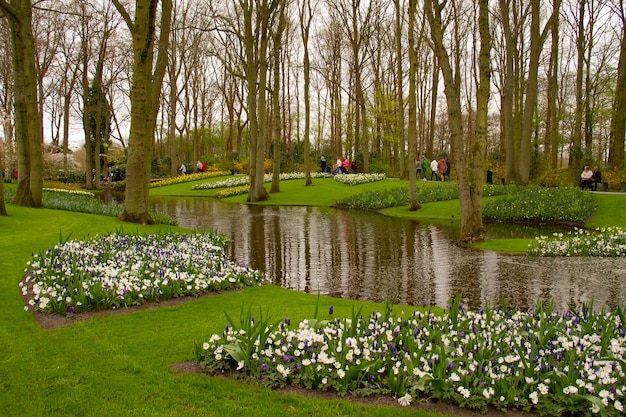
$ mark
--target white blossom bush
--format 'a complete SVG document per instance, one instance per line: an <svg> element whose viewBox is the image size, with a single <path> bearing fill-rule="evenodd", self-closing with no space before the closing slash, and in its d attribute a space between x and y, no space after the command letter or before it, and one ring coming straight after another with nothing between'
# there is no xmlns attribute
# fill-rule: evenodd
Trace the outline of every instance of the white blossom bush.
<svg viewBox="0 0 626 417"><path fill-rule="evenodd" d="M559 232L555 233L551 236L539 236L532 242L529 245L528 253L533 256L569 256L626 257L626 229L615 227L602 228L591 231L577 228L573 231L565 234Z"/></svg>
<svg viewBox="0 0 626 417"><path fill-rule="evenodd" d="M265 279L263 273L238 265L225 256L224 247L228 240L224 236L213 233L180 234L176 233L141 235L117 233L95 237L88 241L69 241L57 245L44 253L34 255L26 269L27 276L20 284L23 294L30 297L27 308L66 315L84 311L116 308L186 296L196 296L209 292L262 284Z"/></svg>
<svg viewBox="0 0 626 417"><path fill-rule="evenodd" d="M561 314L554 312L550 303L538 303L533 313L489 308L479 311L464 311L458 301L442 315L417 312L406 318L377 313L364 317L359 311L350 318L338 318L334 320L305 320L292 326L289 318L274 324L261 314L256 318L250 313L241 315L240 323L236 324L228 317L229 324L221 335L217 334L195 345L196 359L203 368L211 372L238 371L271 387L289 384L305 388L366 395L391 393L403 405L408 405L415 399L435 399L485 411L489 408L531 410L542 415L587 415L622 416L626 386L626 333L624 312L619 308L615 313L595 312L588 304L580 311Z"/></svg>
<svg viewBox="0 0 626 417"><path fill-rule="evenodd" d="M386 174L364 174L339 174L334 176L334 180L343 184L354 186L371 182L380 181L386 179Z"/></svg>
<svg viewBox="0 0 626 417"><path fill-rule="evenodd" d="M200 183L193 186L192 189L196 190L238 187L245 185L249 185L249 176L239 176L220 181ZM298 179L305 179L305 172L297 172L295 173L283 173L279 174L279 179L282 181ZM333 174L327 173L315 173L311 172L311 178L331 178ZM272 181L273 174L264 174L264 182L267 183Z"/></svg>

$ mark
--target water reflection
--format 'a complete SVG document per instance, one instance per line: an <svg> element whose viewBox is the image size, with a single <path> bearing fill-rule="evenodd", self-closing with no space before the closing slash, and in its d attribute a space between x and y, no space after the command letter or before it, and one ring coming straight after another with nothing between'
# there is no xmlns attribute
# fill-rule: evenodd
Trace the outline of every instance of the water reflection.
<svg viewBox="0 0 626 417"><path fill-rule="evenodd" d="M230 253L235 260L266 272L275 284L295 290L360 300L383 301L387 295L397 294L399 303L406 304L446 306L449 296L461 292L465 304L472 308L479 308L506 298L512 306L523 309L532 308L537 299L553 298L560 310L593 300L597 307L625 305L626 292L621 284L626 277L626 260L595 258L533 258L464 249L451 244L451 232L439 227L386 217L379 214L306 207L264 207L226 204L212 199L166 198L151 198L152 208L174 217L182 227L205 230L214 229L232 238Z"/></svg>

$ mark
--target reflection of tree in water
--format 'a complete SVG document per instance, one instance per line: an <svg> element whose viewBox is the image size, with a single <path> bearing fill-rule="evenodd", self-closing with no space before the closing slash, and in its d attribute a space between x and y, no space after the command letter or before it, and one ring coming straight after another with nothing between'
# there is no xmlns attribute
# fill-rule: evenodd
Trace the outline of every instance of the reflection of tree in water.
<svg viewBox="0 0 626 417"><path fill-rule="evenodd" d="M483 307L486 303L497 305L506 298L511 306L523 309L532 309L536 300L553 298L558 310L579 306L583 301L594 301L597 308L626 304L626 288L620 285L626 277L626 259L582 258L530 258L524 255L515 256L460 248L451 241L449 233L435 226L383 216L379 214L306 207L265 207L226 204L212 199L171 199L155 198L151 207L176 218L182 227L205 230L216 230L232 239L230 254L234 260L265 272L275 284L294 290L360 300L384 301L386 296L398 296L397 302L401 304L446 306L450 295L462 292L464 305L473 309Z"/></svg>

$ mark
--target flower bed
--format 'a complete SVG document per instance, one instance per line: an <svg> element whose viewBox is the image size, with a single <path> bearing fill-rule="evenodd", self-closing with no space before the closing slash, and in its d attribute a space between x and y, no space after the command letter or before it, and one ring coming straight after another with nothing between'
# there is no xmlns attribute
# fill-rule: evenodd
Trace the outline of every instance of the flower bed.
<svg viewBox="0 0 626 417"><path fill-rule="evenodd" d="M352 186L371 182L380 181L386 179L386 174L339 174L334 176L334 180L340 183Z"/></svg>
<svg viewBox="0 0 626 417"><path fill-rule="evenodd" d="M576 229L572 232L566 234L560 233L555 233L551 236L541 236L529 245L528 254L535 256L589 256L612 257L626 257L626 229L616 227L612 228L604 228L591 231L580 229Z"/></svg>
<svg viewBox="0 0 626 417"><path fill-rule="evenodd" d="M231 175L230 172L222 171L216 172L201 172L184 175L173 177L159 181L156 181L150 184L150 188L156 188L164 186L182 183L200 180L213 178L222 176Z"/></svg>
<svg viewBox="0 0 626 417"><path fill-rule="evenodd" d="M69 241L58 245L42 254L35 254L27 266L28 275L21 285L23 295L30 295L29 307L40 311L71 315L76 312L107 309L142 304L147 301L156 301L185 296L194 296L213 291L232 289L250 285L258 285L265 280L262 273L236 264L225 256L223 249L227 241L226 237L213 233L180 234L174 233L144 236L116 233L111 235L97 236L88 241Z"/></svg>
<svg viewBox="0 0 626 417"><path fill-rule="evenodd" d="M238 187L249 184L249 176L237 176L239 177L230 178L223 181L209 182L193 185L192 189L197 190L221 188ZM282 173L278 176L281 181L299 179L305 179L305 172L298 172L296 173ZM332 174L326 173L311 173L311 178L328 178L332 177ZM272 182L273 174L264 174L264 183Z"/></svg>
<svg viewBox="0 0 626 417"><path fill-rule="evenodd" d="M376 313L364 318L359 310L350 318L330 320L305 320L293 326L288 318L274 325L261 314L256 318L243 312L237 325L231 320L222 335L215 334L195 346L196 359L205 370L214 372L237 370L270 386L294 385L307 388L362 395L391 393L403 405L409 405L415 398L435 399L485 411L489 408L532 410L543 415L579 414L583 415L599 413L608 416L622 415L626 380L625 375L626 333L624 311L595 313L588 304L581 311L556 314L549 303L538 303L534 312L488 309L475 312L464 312L458 301L441 316L430 313L415 312L407 318Z"/></svg>

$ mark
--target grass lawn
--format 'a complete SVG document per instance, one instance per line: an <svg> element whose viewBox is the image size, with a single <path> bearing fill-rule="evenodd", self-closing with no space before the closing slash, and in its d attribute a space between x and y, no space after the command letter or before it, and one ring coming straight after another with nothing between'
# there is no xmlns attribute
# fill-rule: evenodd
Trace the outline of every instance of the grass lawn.
<svg viewBox="0 0 626 417"><path fill-rule="evenodd" d="M226 321L224 311L236 318L243 307L269 312L276 321L288 317L295 321L312 317L318 297L271 286L254 288L197 299L184 305L145 310L130 314L100 317L87 321L77 321L72 327L42 331L30 313L25 312L18 286L32 253L46 250L67 237L80 238L122 229L126 231L154 232L168 227L123 224L114 218L62 211L23 208L7 204L9 216L0 218L0 315L0 416L214 416L346 416L357 415L386 416L421 415L415 409L366 405L349 401L308 398L302 395L278 393L254 384L196 374L177 374L170 369L171 364L193 360L193 343L223 330ZM364 312L384 310L382 305L321 297L319 305L321 317L327 317L329 305L334 305L335 315L349 316L353 306L364 306Z"/></svg>

